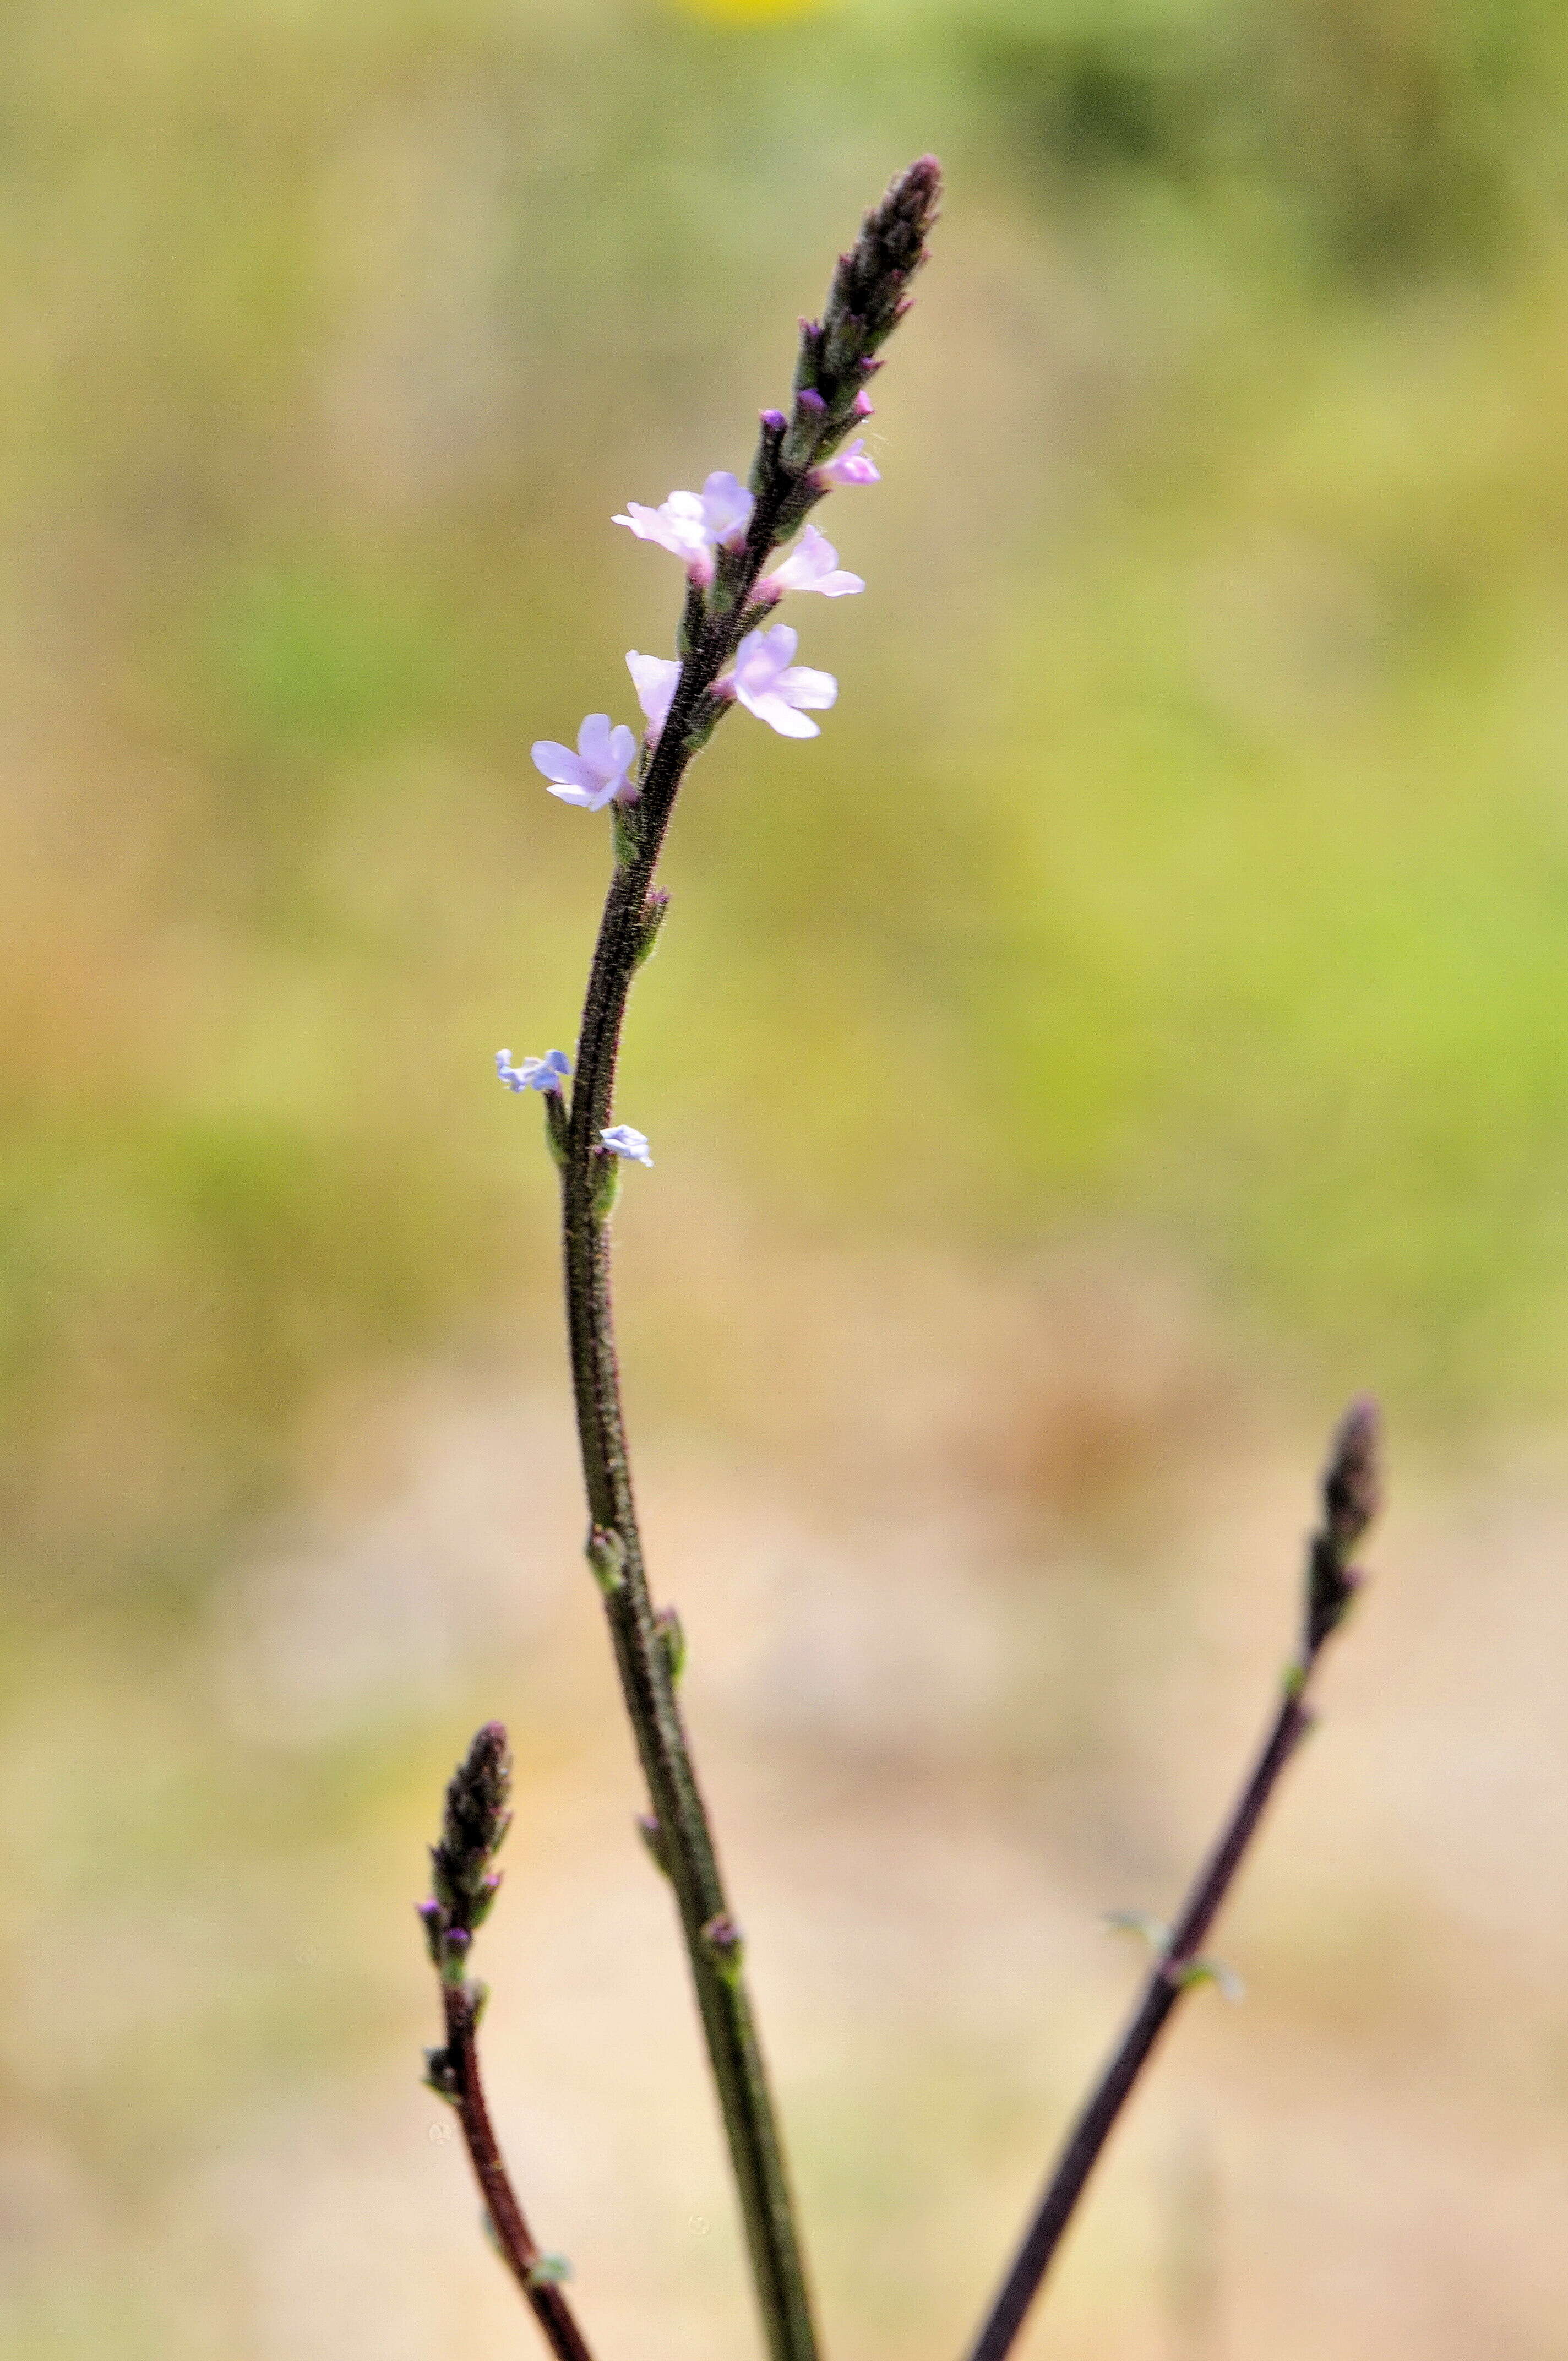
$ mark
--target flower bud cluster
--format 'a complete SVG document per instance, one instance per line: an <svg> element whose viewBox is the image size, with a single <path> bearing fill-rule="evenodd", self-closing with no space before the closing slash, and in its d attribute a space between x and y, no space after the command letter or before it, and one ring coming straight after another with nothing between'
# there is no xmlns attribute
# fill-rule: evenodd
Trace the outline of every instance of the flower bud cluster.
<svg viewBox="0 0 1568 2361"><path fill-rule="evenodd" d="M500 1880L490 1865L510 1825L510 1799L511 1765L507 1732L499 1722L481 1727L447 1787L442 1836L431 1850L433 1896L418 1906L432 1957L447 1984L462 1984L475 1932L489 1912Z"/></svg>
<svg viewBox="0 0 1568 2361"><path fill-rule="evenodd" d="M1352 1562L1352 1554L1378 1512L1381 1502L1380 1421L1376 1402L1365 1397L1351 1405L1336 1432L1322 1481L1323 1519L1309 1547L1303 1649L1309 1662L1345 1617L1361 1586L1362 1576Z"/></svg>

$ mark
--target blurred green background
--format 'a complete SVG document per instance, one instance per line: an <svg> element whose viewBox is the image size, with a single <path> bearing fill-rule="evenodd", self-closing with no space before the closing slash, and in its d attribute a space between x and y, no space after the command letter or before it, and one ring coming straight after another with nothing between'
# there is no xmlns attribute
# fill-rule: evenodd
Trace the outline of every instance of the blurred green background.
<svg viewBox="0 0 1568 2361"><path fill-rule="evenodd" d="M1212 1818L1284 1646L1321 1436L1353 1387L1382 1395L1398 1437L1385 1580L1229 1935L1254 1998L1179 2035L1096 2196L1031 2349L1076 2361L1552 2361L1568 2354L1568 23L1546 0L12 0L0 58L0 2351L18 2361L463 2361L532 2348L417 2079L433 2015L409 1906L441 1784L474 1721L499 1713L522 1767L507 1901L488 1937L497 2106L545 2243L571 2251L600 2357L729 2355L751 2332L664 1898L628 1832L635 1784L578 1555L551 1179L529 1107L496 1087L494 1050L567 1047L608 858L602 825L544 794L527 751L591 708L630 718L622 651L663 648L679 577L608 523L627 500L745 464L757 407L786 387L795 319L893 169L936 148L950 176L936 258L879 383L876 489L835 500L825 525L872 587L793 617L841 697L809 748L726 728L691 779L668 859L662 954L638 985L619 1113L655 1148L622 1192L620 1291L635 1430L660 1578L694 1636L693 1714L757 1961L835 2348L887 2361L958 2350L1136 1964L1096 1932L1096 1913L1166 1905Z"/></svg>

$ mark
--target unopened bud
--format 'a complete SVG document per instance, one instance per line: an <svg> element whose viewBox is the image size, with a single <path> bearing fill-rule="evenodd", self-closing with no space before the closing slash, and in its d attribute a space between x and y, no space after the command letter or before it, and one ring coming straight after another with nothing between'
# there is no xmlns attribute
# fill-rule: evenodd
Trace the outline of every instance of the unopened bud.
<svg viewBox="0 0 1568 2361"><path fill-rule="evenodd" d="M674 1607L667 1606L658 1610L654 1619L655 1634L660 1646L672 1687L679 1683L685 1669L687 1652L685 1637L678 1612Z"/></svg>
<svg viewBox="0 0 1568 2361"><path fill-rule="evenodd" d="M613 1529L595 1525L590 1529L585 1553L597 1582L606 1597L612 1597L623 1587L626 1579L627 1552L620 1533Z"/></svg>
<svg viewBox="0 0 1568 2361"><path fill-rule="evenodd" d="M701 1930L705 1946L719 1972L728 1982L739 1979L743 1959L743 1937L730 1914L720 1912L708 1920Z"/></svg>

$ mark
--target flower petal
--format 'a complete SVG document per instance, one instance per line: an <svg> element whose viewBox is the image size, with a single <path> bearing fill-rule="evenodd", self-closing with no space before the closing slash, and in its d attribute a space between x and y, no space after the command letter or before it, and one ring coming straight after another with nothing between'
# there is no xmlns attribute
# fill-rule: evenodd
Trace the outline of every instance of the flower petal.
<svg viewBox="0 0 1568 2361"><path fill-rule="evenodd" d="M837 678L824 671L796 666L785 670L777 676L777 689L794 707L812 710L828 709L835 704L838 693Z"/></svg>
<svg viewBox="0 0 1568 2361"><path fill-rule="evenodd" d="M737 691L739 701L758 719L784 736L795 739L810 738L819 734L818 725L793 708L775 691L767 689L754 695L740 686Z"/></svg>
<svg viewBox="0 0 1568 2361"><path fill-rule="evenodd" d="M579 755L601 781L613 771L614 765L611 752L612 736L609 715L596 712L585 718L579 730L577 746Z"/></svg>
<svg viewBox="0 0 1568 2361"><path fill-rule="evenodd" d="M533 743L532 756L536 767L546 779L578 787L597 785L597 775L576 752L557 741L541 741Z"/></svg>
<svg viewBox="0 0 1568 2361"><path fill-rule="evenodd" d="M629 726L622 724L615 727L609 733L609 751L618 778L625 779L636 757L637 742L635 735Z"/></svg>
<svg viewBox="0 0 1568 2361"><path fill-rule="evenodd" d="M626 662L637 694L639 704L652 730L661 729L667 718L681 670L679 660L660 658L632 651L627 653Z"/></svg>

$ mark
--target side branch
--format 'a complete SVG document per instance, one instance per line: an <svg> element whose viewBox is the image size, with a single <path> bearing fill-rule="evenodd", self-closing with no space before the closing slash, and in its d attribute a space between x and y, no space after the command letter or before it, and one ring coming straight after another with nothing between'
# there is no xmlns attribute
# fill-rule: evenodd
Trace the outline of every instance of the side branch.
<svg viewBox="0 0 1568 2361"><path fill-rule="evenodd" d="M510 1758L505 1730L491 1722L479 1730L446 1789L442 1836L431 1851L433 1894L419 1909L433 1962L440 1974L446 2039L444 2048L426 2053L427 2084L457 2113L494 2239L558 2361L591 2361L591 2355L560 2285L565 2267L538 2249L510 2180L490 2121L479 2070L476 2034L487 1994L466 1976L475 1933L488 1913L500 1881L491 1865L510 1825Z"/></svg>
<svg viewBox="0 0 1568 2361"><path fill-rule="evenodd" d="M1215 1974L1200 1951L1235 1878L1281 1775L1313 1720L1308 1691L1321 1652L1348 1612L1361 1579L1349 1559L1379 1506L1376 1417L1370 1402L1354 1404L1339 1428L1323 1483L1323 1519L1309 1547L1304 1624L1299 1651L1286 1675L1283 1695L1256 1761L1174 1925L1165 1936L1133 2015L1063 2145L1009 2271L970 2349L967 2361L1003 2361L1012 2349L1108 2137L1174 2011L1187 1990Z"/></svg>
<svg viewBox="0 0 1568 2361"><path fill-rule="evenodd" d="M477 2012L466 1991L447 1987L444 1993L447 2042L439 2065L432 2059L431 2084L449 2098L458 2116L485 2209L500 2255L516 2280L557 2361L593 2361L590 2352L555 2273L559 2268L539 2251L515 2193L488 2116L476 2044Z"/></svg>

